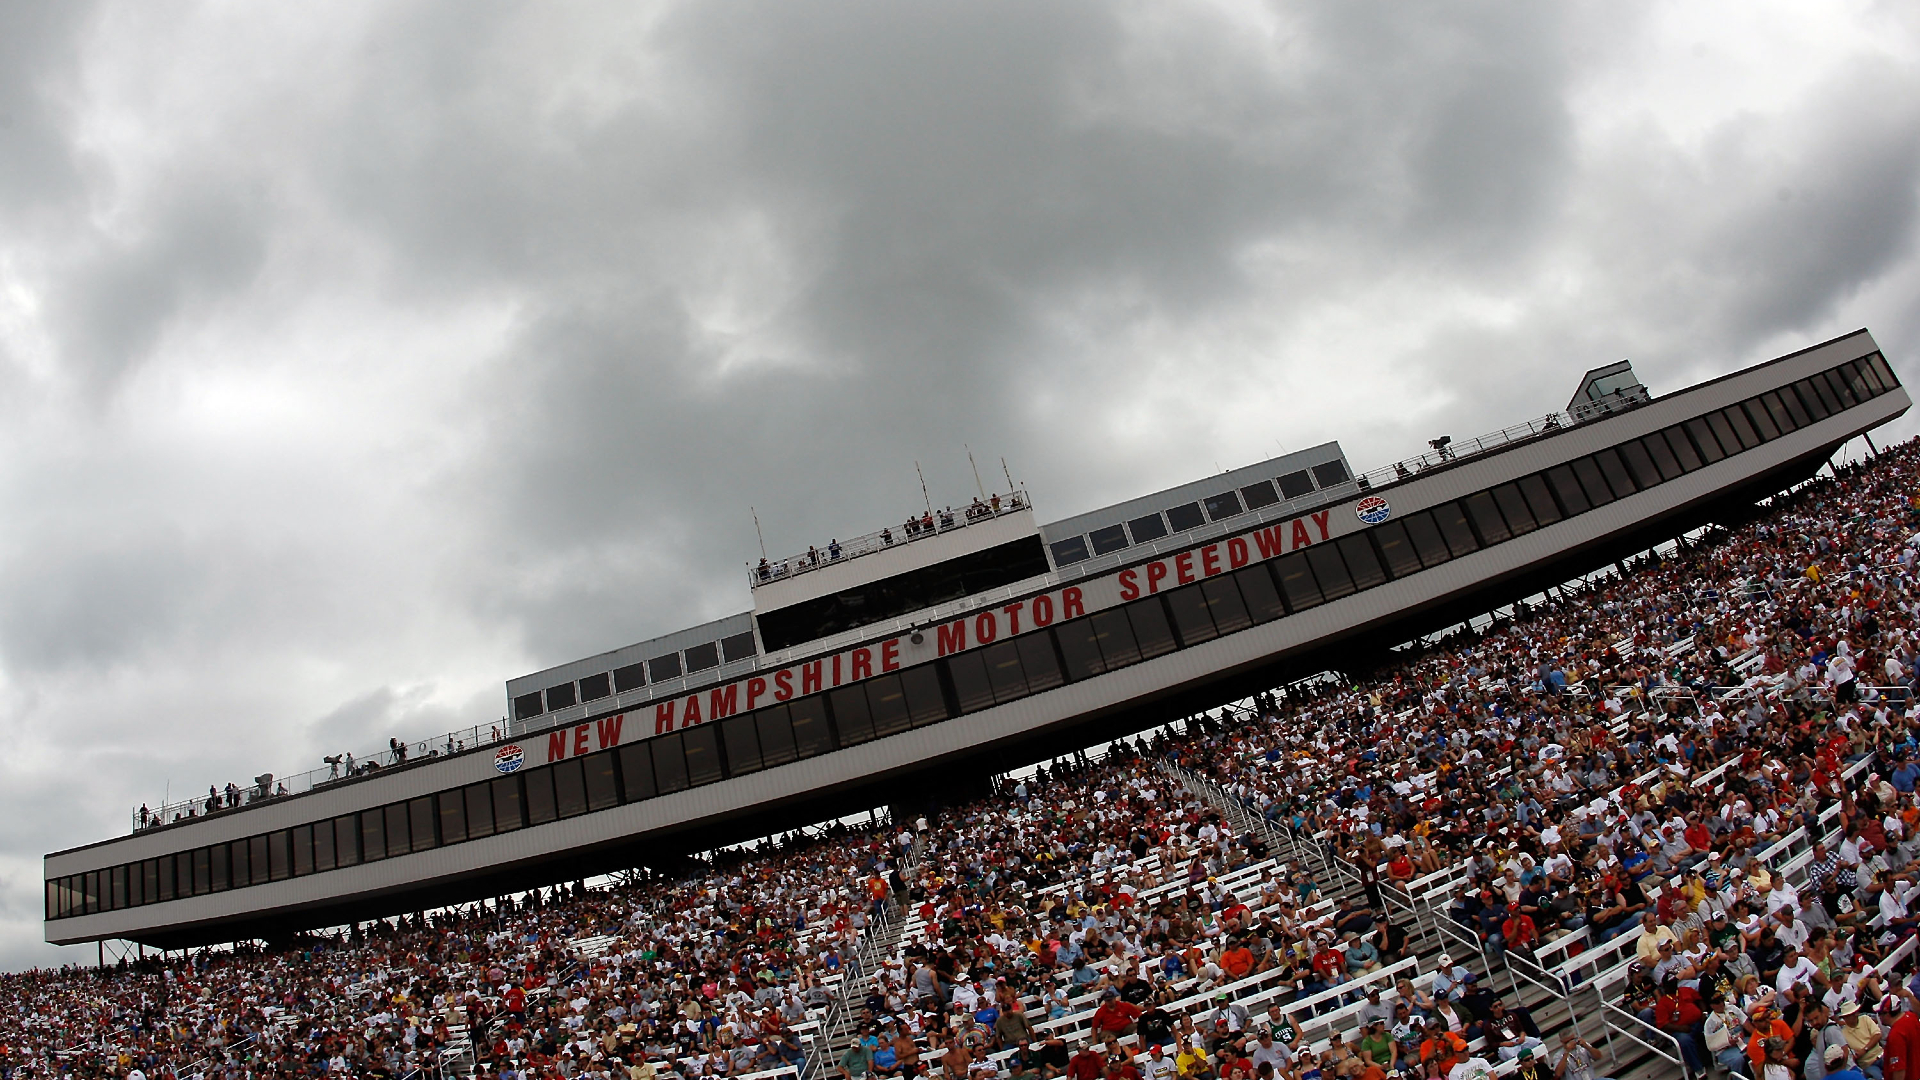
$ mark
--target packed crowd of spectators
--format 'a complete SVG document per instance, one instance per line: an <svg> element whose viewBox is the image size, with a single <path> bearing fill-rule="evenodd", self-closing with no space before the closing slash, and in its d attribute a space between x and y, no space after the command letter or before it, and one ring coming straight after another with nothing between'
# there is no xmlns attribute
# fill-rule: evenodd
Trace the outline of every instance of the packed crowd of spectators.
<svg viewBox="0 0 1920 1080"><path fill-rule="evenodd" d="M1293 1080L1441 1076L1475 1056L1506 1062L1524 1079L1593 1080L1598 1052L1571 1031L1544 1039L1529 1013L1487 988L1490 964L1582 931L1589 949L1630 933L1639 963L1625 990L1627 1009L1674 1037L1693 1071L1722 1066L1758 1080L1846 1080L1849 1068L1886 1080L1920 1080L1906 1058L1920 1029L1909 990L1872 969L1913 931L1920 900L1914 682L1919 634L1914 572L1920 457L1911 443L1782 497L1749 520L1441 640L1394 654L1391 664L1116 745L1100 762L1075 756L1003 780L992 795L918 823L800 838L591 891L570 887L264 947L0 976L0 1076L394 1076L436 1071L465 1032L473 1069L508 1080L734 1077L803 1062L853 1080L930 1073L1109 1080ZM1453 870L1448 913L1484 950L1368 978L1412 954L1387 894ZM1179 779L1188 772L1215 782L1285 836L1316 837L1341 870L1330 878L1254 832L1237 832ZM904 933L869 979L847 974L869 917L894 909ZM1756 855L1800 827L1838 841L1814 849L1800 888ZM823 1010L845 993L854 1038L828 1047L811 1041ZM1249 979L1265 988L1258 1011L1239 1003Z"/></svg>

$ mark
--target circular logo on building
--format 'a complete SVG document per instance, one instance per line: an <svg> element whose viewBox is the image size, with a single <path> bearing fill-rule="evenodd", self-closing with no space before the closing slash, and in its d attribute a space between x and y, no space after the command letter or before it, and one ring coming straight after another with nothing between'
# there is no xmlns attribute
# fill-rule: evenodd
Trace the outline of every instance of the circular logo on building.
<svg viewBox="0 0 1920 1080"><path fill-rule="evenodd" d="M519 770L524 762L524 751L516 744L510 744L497 752L494 762L494 768L504 774L509 774Z"/></svg>
<svg viewBox="0 0 1920 1080"><path fill-rule="evenodd" d="M1355 511L1358 518L1363 522L1370 525L1378 524L1387 520L1391 513L1390 506L1384 498L1377 496L1370 496L1361 500L1356 504Z"/></svg>

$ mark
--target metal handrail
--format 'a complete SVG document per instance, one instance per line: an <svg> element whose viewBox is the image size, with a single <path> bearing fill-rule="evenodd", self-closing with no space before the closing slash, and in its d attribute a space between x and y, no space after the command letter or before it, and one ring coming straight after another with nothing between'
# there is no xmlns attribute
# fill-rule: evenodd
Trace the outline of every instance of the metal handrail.
<svg viewBox="0 0 1920 1080"><path fill-rule="evenodd" d="M1361 474L1356 479L1359 489L1365 491L1375 487L1410 479L1424 472L1497 449L1570 428L1576 422L1567 412L1555 412L1544 417L1457 443L1450 443L1443 448Z"/></svg>
<svg viewBox="0 0 1920 1080"><path fill-rule="evenodd" d="M764 560L748 569L749 586L759 586L801 575L827 566L841 564L871 553L892 549L1031 508L1030 496L1022 489L1016 488L1005 495L994 493L959 510L950 507L918 516L911 516L900 526L887 527L841 541L836 538L824 549L810 547L808 551L774 560Z"/></svg>

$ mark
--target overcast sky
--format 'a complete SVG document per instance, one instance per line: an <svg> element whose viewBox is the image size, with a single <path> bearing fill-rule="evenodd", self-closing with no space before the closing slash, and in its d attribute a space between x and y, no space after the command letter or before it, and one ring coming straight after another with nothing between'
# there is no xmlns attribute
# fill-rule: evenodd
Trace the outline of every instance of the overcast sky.
<svg viewBox="0 0 1920 1080"><path fill-rule="evenodd" d="M919 501L917 459L938 504L972 494L964 444L996 475L1003 455L1048 520L1332 438L1361 469L1563 407L1584 369L1627 356L1657 393L1866 326L1909 382L1920 374L1920 8L1910 3L1503 4L1050 2L88 5L0 4L0 832L0 968L94 956L41 944L41 855L125 831L130 806L500 716L505 678L744 609L755 505L774 553L896 522Z"/></svg>

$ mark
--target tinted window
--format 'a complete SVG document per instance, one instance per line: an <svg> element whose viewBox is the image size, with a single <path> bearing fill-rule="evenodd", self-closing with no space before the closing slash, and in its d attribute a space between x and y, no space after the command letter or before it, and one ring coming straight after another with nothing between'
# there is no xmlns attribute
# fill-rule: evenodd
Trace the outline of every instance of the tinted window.
<svg viewBox="0 0 1920 1080"><path fill-rule="evenodd" d="M426 850L435 846L436 838L434 831L435 819L433 800L431 796L423 796L410 800L407 804L407 815L409 820L411 836L411 850L416 852Z"/></svg>
<svg viewBox="0 0 1920 1080"><path fill-rule="evenodd" d="M652 659L648 663L650 681L657 682L667 679L678 677L682 674L680 656L676 653L672 653Z"/></svg>
<svg viewBox="0 0 1920 1080"><path fill-rule="evenodd" d="M961 713L970 713L991 707L993 703L993 693L984 662L977 651L953 656L947 659L949 674L953 683Z"/></svg>
<svg viewBox="0 0 1920 1080"><path fill-rule="evenodd" d="M1204 523L1201 511L1197 502L1169 508L1166 512L1167 519L1173 531L1182 531L1195 528Z"/></svg>
<svg viewBox="0 0 1920 1080"><path fill-rule="evenodd" d="M1124 526L1118 524L1095 530L1089 534L1093 555L1101 555L1128 547L1128 542Z"/></svg>
<svg viewBox="0 0 1920 1080"><path fill-rule="evenodd" d="M645 667L643 663L636 663L616 669L613 673L614 687L616 692L624 692L644 686L646 682Z"/></svg>
<svg viewBox="0 0 1920 1080"><path fill-rule="evenodd" d="M788 707L783 704L757 711L753 717L757 732L763 765L769 768L796 760L797 756ZM730 744L729 749L730 758L732 753Z"/></svg>
<svg viewBox="0 0 1920 1080"><path fill-rule="evenodd" d="M313 860L315 872L331 871L336 865L336 821L330 820L316 823L313 827ZM184 882L181 888L187 888ZM187 861L182 857L183 864ZM350 839L347 846L351 846Z"/></svg>
<svg viewBox="0 0 1920 1080"><path fill-rule="evenodd" d="M1718 439L1722 448L1728 455L1737 454L1746 448L1731 426L1724 412L1716 412L1710 414L1705 418L1710 428Z"/></svg>
<svg viewBox="0 0 1920 1080"><path fill-rule="evenodd" d="M1255 623L1263 623L1284 616L1285 609L1269 569L1265 564L1255 564L1234 573L1233 577L1237 583L1251 619Z"/></svg>
<svg viewBox="0 0 1920 1080"><path fill-rule="evenodd" d="M719 666L718 642L708 642L688 648L685 653L686 672L691 673L710 669Z"/></svg>
<svg viewBox="0 0 1920 1080"><path fill-rule="evenodd" d="M439 792L436 798L439 819L438 832L443 843L452 844L467 840L465 791L461 789Z"/></svg>
<svg viewBox="0 0 1920 1080"><path fill-rule="evenodd" d="M801 758L808 758L833 749L828 727L823 696L816 695L794 701L790 707L791 726L794 734L796 754Z"/></svg>
<svg viewBox="0 0 1920 1080"><path fill-rule="evenodd" d="M618 803L618 795L613 754L604 752L594 754L581 760L586 780L588 810L595 811L608 808Z"/></svg>
<svg viewBox="0 0 1920 1080"><path fill-rule="evenodd" d="M384 859L386 855L386 843L383 811L377 808L362 812L359 816L360 853L362 862L370 862Z"/></svg>
<svg viewBox="0 0 1920 1080"><path fill-rule="evenodd" d="M463 799L465 806L466 831L468 836L478 838L493 835L493 802L489 785L485 783L476 783L463 788Z"/></svg>
<svg viewBox="0 0 1920 1080"><path fill-rule="evenodd" d="M1823 387L1818 387L1810 380L1802 380L1785 389L1795 392L1809 416L1815 421L1821 420L1832 414L1837 403L1832 400L1830 391L1826 391Z"/></svg>
<svg viewBox="0 0 1920 1080"><path fill-rule="evenodd" d="M1771 391L1760 397L1759 402L1775 427L1783 433L1795 430L1799 425L1788 409L1779 392Z"/></svg>
<svg viewBox="0 0 1920 1080"><path fill-rule="evenodd" d="M752 657L757 654L753 633L749 631L725 638L720 642L725 662L731 663Z"/></svg>
<svg viewBox="0 0 1920 1080"><path fill-rule="evenodd" d="M1391 521L1372 530L1385 565L1394 578L1405 577L1422 569L1420 558L1409 538L1403 521Z"/></svg>
<svg viewBox="0 0 1920 1080"><path fill-rule="evenodd" d="M250 883L255 885L264 883L269 879L270 865L268 836L261 835L248 838L248 844L250 863Z"/></svg>
<svg viewBox="0 0 1920 1080"><path fill-rule="evenodd" d="M506 832L521 828L524 823L524 803L519 775L495 778L489 782L492 792L492 802L495 832Z"/></svg>
<svg viewBox="0 0 1920 1080"><path fill-rule="evenodd" d="M1278 482L1283 497L1290 500L1302 497L1309 494L1314 490L1312 481L1308 473L1304 470L1287 474L1278 478Z"/></svg>
<svg viewBox="0 0 1920 1080"><path fill-rule="evenodd" d="M689 786L681 732L675 732L651 740L656 787L659 794L667 794L684 790Z"/></svg>
<svg viewBox="0 0 1920 1080"><path fill-rule="evenodd" d="M1537 525L1544 526L1559 521L1562 515L1542 474L1531 474L1516 482Z"/></svg>
<svg viewBox="0 0 1920 1080"><path fill-rule="evenodd" d="M523 772L524 780L527 821L529 825L538 825L555 820L558 815L553 774L551 768L539 768Z"/></svg>
<svg viewBox="0 0 1920 1080"><path fill-rule="evenodd" d="M1419 557L1423 567L1432 568L1450 560L1452 554L1431 513L1423 511L1408 516L1400 522Z"/></svg>
<svg viewBox="0 0 1920 1080"><path fill-rule="evenodd" d="M1215 626L1221 634L1230 634L1251 626L1253 621L1232 576L1222 576L1205 580L1200 585Z"/></svg>
<svg viewBox="0 0 1920 1080"><path fill-rule="evenodd" d="M1658 431L1643 438L1639 444L1657 469L1663 482L1678 478L1684 472L1672 451L1665 436Z"/></svg>
<svg viewBox="0 0 1920 1080"><path fill-rule="evenodd" d="M547 688L546 693L546 702L548 711L553 711L569 707L576 703L575 686L570 682Z"/></svg>
<svg viewBox="0 0 1920 1080"><path fill-rule="evenodd" d="M715 730L711 726L691 729L682 732L688 777L691 784L696 786L711 783L721 778L721 770Z"/></svg>
<svg viewBox="0 0 1920 1080"><path fill-rule="evenodd" d="M1306 551L1307 560L1325 598L1330 601L1355 592L1354 580L1349 576L1338 551L1334 545L1314 545Z"/></svg>
<svg viewBox="0 0 1920 1080"><path fill-rule="evenodd" d="M1705 462L1710 463L1719 461L1726 455L1726 451L1709 425L1705 418L1696 418L1685 422L1683 426Z"/></svg>
<svg viewBox="0 0 1920 1080"><path fill-rule="evenodd" d="M1591 503L1596 507L1612 502L1615 496L1593 458L1580 458L1570 463L1576 477Z"/></svg>
<svg viewBox="0 0 1920 1080"><path fill-rule="evenodd" d="M541 714L544 710L543 697L540 692L536 691L532 693L519 696L514 699L514 709L516 719L527 719Z"/></svg>
<svg viewBox="0 0 1920 1080"><path fill-rule="evenodd" d="M918 727L948 719L948 714L944 694L941 688L938 669L935 665L925 664L902 672L900 678L906 693L908 707L914 726ZM1034 667L1028 663L1029 672Z"/></svg>
<svg viewBox="0 0 1920 1080"><path fill-rule="evenodd" d="M1593 457L1606 480L1617 496L1624 497L1636 491L1636 486L1621 458L1612 448L1598 451Z"/></svg>
<svg viewBox="0 0 1920 1080"><path fill-rule="evenodd" d="M1004 703L1026 696L1028 690L1016 644L1012 641L1001 641L978 651L986 667L987 674L996 703Z"/></svg>
<svg viewBox="0 0 1920 1080"><path fill-rule="evenodd" d="M1341 461L1336 460L1314 466L1312 470L1315 479L1321 488L1330 487L1345 482L1348 478L1347 470Z"/></svg>
<svg viewBox="0 0 1920 1080"><path fill-rule="evenodd" d="M1271 481L1263 480L1241 489L1240 493L1247 509L1252 510L1277 503L1280 499Z"/></svg>
<svg viewBox="0 0 1920 1080"><path fill-rule="evenodd" d="M1843 369L1834 369L1823 373L1816 378L1824 378L1841 403L1843 408L1851 407L1859 402L1858 397L1854 394L1848 381L1844 376Z"/></svg>
<svg viewBox="0 0 1920 1080"><path fill-rule="evenodd" d="M1704 463L1701 459L1691 440L1679 425L1664 430L1661 434L1665 439L1681 468L1686 472L1694 471L1702 467Z"/></svg>
<svg viewBox="0 0 1920 1080"><path fill-rule="evenodd" d="M1642 443L1634 441L1621 445L1618 449L1620 456L1630 471L1637 487L1643 489L1658 485L1663 478Z"/></svg>
<svg viewBox="0 0 1920 1080"><path fill-rule="evenodd" d="M1199 585L1195 584L1172 590L1166 594L1166 602L1182 642L1188 646L1214 638L1217 634Z"/></svg>
<svg viewBox="0 0 1920 1080"><path fill-rule="evenodd" d="M1090 620L1100 652L1108 669L1119 668L1141 660L1140 648L1133 633L1131 621L1124 607L1096 613Z"/></svg>
<svg viewBox="0 0 1920 1080"><path fill-rule="evenodd" d="M1296 612L1319 605L1324 600L1303 552L1295 552L1276 560L1273 565L1274 576L1278 579L1289 609Z"/></svg>
<svg viewBox="0 0 1920 1080"><path fill-rule="evenodd" d="M1790 386L1769 393L1771 398L1778 401L1791 422L1791 428L1796 430L1812 422L1812 418L1808 413L1801 399ZM1789 426L1783 422L1783 428Z"/></svg>
<svg viewBox="0 0 1920 1080"><path fill-rule="evenodd" d="M580 701L590 701L597 700L610 696L611 692L610 674L604 673L583 677L579 682Z"/></svg>
<svg viewBox="0 0 1920 1080"><path fill-rule="evenodd" d="M1134 544L1138 544L1147 542L1168 535L1168 529L1158 513L1131 520L1126 524Z"/></svg>
<svg viewBox="0 0 1920 1080"><path fill-rule="evenodd" d="M1479 544L1468 522L1466 510L1459 502L1450 502L1434 507L1431 512L1449 548L1456 558L1478 550Z"/></svg>
<svg viewBox="0 0 1920 1080"><path fill-rule="evenodd" d="M1205 501L1205 505L1208 518L1215 521L1240 514L1242 509L1238 495L1234 490L1208 497Z"/></svg>
<svg viewBox="0 0 1920 1080"><path fill-rule="evenodd" d="M1873 369L1878 375L1882 386L1889 390L1900 385L1898 378L1882 354L1877 352L1868 358Z"/></svg>
<svg viewBox="0 0 1920 1080"><path fill-rule="evenodd" d="M1083 561L1090 557L1085 538L1081 536L1076 536L1052 543L1050 549L1055 566L1063 566Z"/></svg>
<svg viewBox="0 0 1920 1080"><path fill-rule="evenodd" d="M1077 681L1100 674L1106 670L1091 619L1078 619L1060 625L1055 629L1069 678Z"/></svg>
<svg viewBox="0 0 1920 1080"><path fill-rule="evenodd" d="M358 815L345 815L334 819L334 834L337 864L343 867L357 865L360 861L360 842L362 831Z"/></svg>
<svg viewBox="0 0 1920 1080"><path fill-rule="evenodd" d="M866 742L875 737L872 714L863 687L857 685L838 688L828 694L839 737L839 744L844 747Z"/></svg>
<svg viewBox="0 0 1920 1080"><path fill-rule="evenodd" d="M1762 400L1757 397L1742 404L1753 427L1764 441L1770 441L1779 437L1781 432Z"/></svg>
<svg viewBox="0 0 1920 1080"><path fill-rule="evenodd" d="M722 740L726 754L729 775L738 776L758 771L763 765L757 729L757 719L755 714L743 714L727 718L721 722Z"/></svg>
<svg viewBox="0 0 1920 1080"><path fill-rule="evenodd" d="M1126 606L1129 622L1143 659L1151 658L1173 651L1176 646L1171 628L1161 604L1155 598Z"/></svg>
<svg viewBox="0 0 1920 1080"><path fill-rule="evenodd" d="M654 781L651 748L648 742L640 742L621 747L619 751L621 776L625 800L631 802L653 797L657 792Z"/></svg>
<svg viewBox="0 0 1920 1080"><path fill-rule="evenodd" d="M784 649L793 645L1021 581L1049 571L1048 552L1037 536L1029 536L805 601L762 614L758 619L760 641L770 650ZM1074 560L1056 558L1057 566Z"/></svg>
<svg viewBox="0 0 1920 1080"><path fill-rule="evenodd" d="M912 726L904 688L898 675L888 673L865 683L876 737L888 735L907 730Z"/></svg>
<svg viewBox="0 0 1920 1080"><path fill-rule="evenodd" d="M1498 486L1491 491L1494 499L1512 532L1517 536L1533 531L1536 526L1534 518L1516 484L1509 483Z"/></svg>
<svg viewBox="0 0 1920 1080"><path fill-rule="evenodd" d="M1478 492L1463 501L1472 519L1475 530L1489 545L1507 540L1511 535L1490 493Z"/></svg>
<svg viewBox="0 0 1920 1080"><path fill-rule="evenodd" d="M1369 537L1364 532L1341 538L1336 542L1357 590L1363 590L1377 586L1386 580L1386 574L1380 565Z"/></svg>

